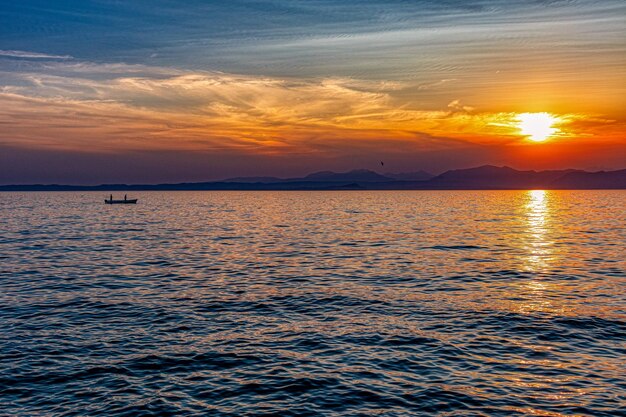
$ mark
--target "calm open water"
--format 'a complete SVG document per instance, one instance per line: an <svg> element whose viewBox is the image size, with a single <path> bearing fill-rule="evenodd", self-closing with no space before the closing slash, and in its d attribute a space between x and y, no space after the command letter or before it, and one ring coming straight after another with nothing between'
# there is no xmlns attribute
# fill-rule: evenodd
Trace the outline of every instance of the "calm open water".
<svg viewBox="0 0 626 417"><path fill-rule="evenodd" d="M150 415L402 416L407 415L475 416L560 415L616 416L626 414L626 191L459 191L349 192L137 192L138 206L109 206L102 203L106 193L0 193L0 414L9 416Z"/></svg>

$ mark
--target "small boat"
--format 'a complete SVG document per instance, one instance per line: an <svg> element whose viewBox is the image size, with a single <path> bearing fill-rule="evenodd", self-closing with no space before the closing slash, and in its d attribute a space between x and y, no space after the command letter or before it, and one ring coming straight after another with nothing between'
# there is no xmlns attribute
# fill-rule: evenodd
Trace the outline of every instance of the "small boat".
<svg viewBox="0 0 626 417"><path fill-rule="evenodd" d="M104 200L105 204L135 204L137 203L137 199L127 199L125 195L123 200L114 200L112 196L112 194L109 199L106 199Z"/></svg>

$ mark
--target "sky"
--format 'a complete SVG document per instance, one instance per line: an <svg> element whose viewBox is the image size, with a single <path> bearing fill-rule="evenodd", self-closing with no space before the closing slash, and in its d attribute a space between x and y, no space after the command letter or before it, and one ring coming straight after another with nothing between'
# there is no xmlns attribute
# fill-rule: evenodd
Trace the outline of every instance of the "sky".
<svg viewBox="0 0 626 417"><path fill-rule="evenodd" d="M200 181L247 175L296 176L322 170L344 171L363 168L392 172L425 170L435 173L485 164L506 165L521 169L552 169L575 168L594 170L626 168L626 4L623 0L439 1L405 0L230 0L226 1L120 0L24 0L0 3L0 184L51 183L84 184Z"/></svg>

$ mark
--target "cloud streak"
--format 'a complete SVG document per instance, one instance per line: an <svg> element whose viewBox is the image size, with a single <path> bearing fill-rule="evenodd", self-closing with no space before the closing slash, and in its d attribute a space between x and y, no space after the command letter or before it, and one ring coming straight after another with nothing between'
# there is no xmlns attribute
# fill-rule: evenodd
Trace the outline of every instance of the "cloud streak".
<svg viewBox="0 0 626 417"><path fill-rule="evenodd" d="M57 59L72 59L72 57L68 55L56 55L34 52L23 51L13 50L0 50L0 56L15 58L38 59L48 59L46 60L52 59L56 60Z"/></svg>
<svg viewBox="0 0 626 417"><path fill-rule="evenodd" d="M5 144L41 148L111 152L127 150L194 150L208 152L237 151L243 153L274 154L346 155L356 148L393 148L400 152L416 152L458 148L464 146L485 146L514 144L522 140L515 125L516 113L496 112L480 112L456 99L439 109L422 109L415 101L407 101L404 91L412 86L406 83L359 80L347 78L293 79L208 72L195 72L138 66L115 66L116 71L105 80L98 76L112 65L74 64L46 67L43 73L34 72L19 74L0 90L0 130ZM584 120L586 116L564 115L563 120ZM444 86L445 82L429 87L429 91ZM575 136L575 131L563 138Z"/></svg>

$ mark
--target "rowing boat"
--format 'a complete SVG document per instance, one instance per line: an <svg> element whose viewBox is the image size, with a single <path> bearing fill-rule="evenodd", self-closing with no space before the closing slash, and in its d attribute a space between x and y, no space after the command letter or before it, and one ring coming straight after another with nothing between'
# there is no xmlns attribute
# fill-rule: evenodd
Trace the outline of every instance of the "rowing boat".
<svg viewBox="0 0 626 417"><path fill-rule="evenodd" d="M131 199L119 200L105 199L105 204L135 204L137 203L137 199Z"/></svg>

